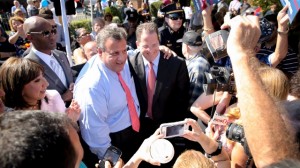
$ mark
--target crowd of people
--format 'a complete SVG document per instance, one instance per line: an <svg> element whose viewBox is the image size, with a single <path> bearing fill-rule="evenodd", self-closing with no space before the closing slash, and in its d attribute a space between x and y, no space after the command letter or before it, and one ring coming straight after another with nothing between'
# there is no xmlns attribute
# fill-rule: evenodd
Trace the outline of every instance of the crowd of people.
<svg viewBox="0 0 300 168"><path fill-rule="evenodd" d="M288 38L290 31L299 31L299 20L290 26L286 6L276 13L274 5L265 15L254 13L251 6L247 1L232 0L228 6L224 0L214 5L204 4L201 13L191 12L189 3L164 0L156 18L149 13L150 2L145 2L140 9L135 9L132 1L115 1L117 5L127 4L123 11L124 17L124 24L112 23L111 12L93 19L91 33L83 27L76 30L74 39L77 44L73 51L73 61L71 65L64 51L65 46L62 26L54 20L54 13L47 6L46 2L28 1L27 11L15 0L11 12L16 14L8 20L12 32L8 35L1 27L0 36L0 58L2 62L0 69L0 167L6 168L37 167L79 168L92 167L100 167L149 168L158 166L167 168L206 167L230 168L237 167L300 167L299 124L300 118L298 114L300 105L299 38L296 45L291 43ZM175 152L173 157L169 163L160 163L153 155L151 145L164 137L160 128L161 124L182 121L189 127L181 135L166 139L173 145ZM123 152L116 164L104 156L111 145ZM214 51L207 49L212 46L217 50L221 46L226 48L226 54L220 58L216 58ZM220 35L216 41L209 41L221 29L229 31L225 42ZM23 12L23 18L16 13ZM158 24L163 19L163 25Z"/></svg>

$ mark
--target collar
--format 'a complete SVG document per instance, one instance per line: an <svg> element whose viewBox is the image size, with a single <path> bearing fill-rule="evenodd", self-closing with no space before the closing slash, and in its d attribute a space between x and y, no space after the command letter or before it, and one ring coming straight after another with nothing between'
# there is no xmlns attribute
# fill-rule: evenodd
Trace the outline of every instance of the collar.
<svg viewBox="0 0 300 168"><path fill-rule="evenodd" d="M34 53L39 56L45 57L46 56L53 56L53 54L51 50L51 55L49 55L45 53L41 52L37 50L32 46L32 49L33 53Z"/></svg>
<svg viewBox="0 0 300 168"><path fill-rule="evenodd" d="M158 67L160 56L160 52L159 52L157 57L152 61L154 62L152 62L155 67ZM149 65L149 61L143 56L142 55L144 65L145 67Z"/></svg>
<svg viewBox="0 0 300 168"><path fill-rule="evenodd" d="M41 52L37 50L33 47L32 46L32 50L35 55L36 55L41 59L48 65L50 66L50 60L53 58L56 60L54 57L53 53L51 51L51 55L46 54Z"/></svg>

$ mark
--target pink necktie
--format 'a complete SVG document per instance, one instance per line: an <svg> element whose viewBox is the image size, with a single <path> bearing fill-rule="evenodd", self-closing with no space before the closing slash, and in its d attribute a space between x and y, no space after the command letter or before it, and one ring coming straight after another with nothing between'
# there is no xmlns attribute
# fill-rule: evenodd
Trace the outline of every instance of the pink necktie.
<svg viewBox="0 0 300 168"><path fill-rule="evenodd" d="M148 64L149 68L148 76L147 81L147 88L148 100L148 104L147 115L151 118L153 118L152 109L153 98L155 89L155 84L156 80L155 73L153 67L153 63L151 62Z"/></svg>
<svg viewBox="0 0 300 168"><path fill-rule="evenodd" d="M126 96L126 98L127 102L130 115L130 117L132 125L133 130L136 130L134 131L139 132L140 124L139 118L137 113L133 98L130 91L128 87L122 78L121 74L117 72L119 80L125 92Z"/></svg>

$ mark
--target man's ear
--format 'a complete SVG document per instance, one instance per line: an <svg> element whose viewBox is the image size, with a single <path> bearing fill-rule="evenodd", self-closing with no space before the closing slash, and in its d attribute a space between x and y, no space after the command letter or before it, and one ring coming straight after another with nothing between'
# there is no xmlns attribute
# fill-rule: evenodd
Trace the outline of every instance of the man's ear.
<svg viewBox="0 0 300 168"><path fill-rule="evenodd" d="M139 42L137 40L136 43L137 48L139 48Z"/></svg>
<svg viewBox="0 0 300 168"><path fill-rule="evenodd" d="M100 57L101 59L103 51L99 48L97 50Z"/></svg>

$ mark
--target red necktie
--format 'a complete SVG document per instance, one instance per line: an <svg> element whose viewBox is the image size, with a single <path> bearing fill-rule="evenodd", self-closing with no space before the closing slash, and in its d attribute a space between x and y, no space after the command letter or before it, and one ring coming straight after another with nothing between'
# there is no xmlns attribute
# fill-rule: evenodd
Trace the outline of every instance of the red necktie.
<svg viewBox="0 0 300 168"><path fill-rule="evenodd" d="M136 130L134 131L139 132L140 124L139 118L137 113L133 98L130 91L128 87L122 78L121 74L117 72L119 80L124 90L126 95L126 99L128 104L129 114L130 112L130 117L132 125L133 130Z"/></svg>
<svg viewBox="0 0 300 168"><path fill-rule="evenodd" d="M151 118L153 118L152 111L153 95L154 97L155 85L156 80L155 73L153 68L153 64L151 61L148 65L149 68L147 82L147 88L148 100L148 104L147 115Z"/></svg>

